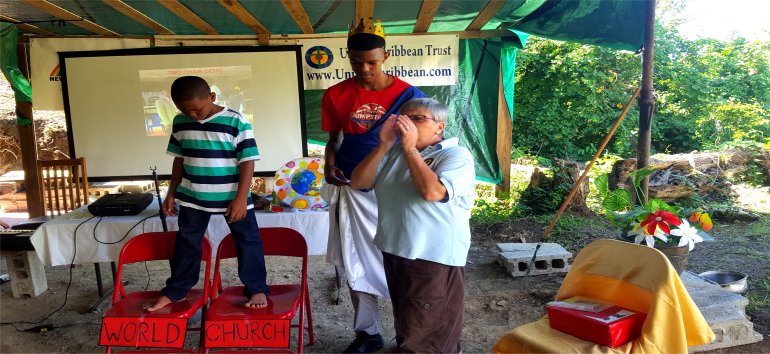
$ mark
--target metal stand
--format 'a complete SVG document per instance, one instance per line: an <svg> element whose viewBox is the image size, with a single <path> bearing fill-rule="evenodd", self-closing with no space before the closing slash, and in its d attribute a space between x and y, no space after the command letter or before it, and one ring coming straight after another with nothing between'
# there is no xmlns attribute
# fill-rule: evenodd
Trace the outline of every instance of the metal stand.
<svg viewBox="0 0 770 354"><path fill-rule="evenodd" d="M94 263L96 277L97 283L97 287L99 298L88 309L87 313L91 313L96 312L98 308L104 300L112 296L114 289L115 288L105 291L103 285L101 273L100 263ZM113 284L114 284L116 278L117 268L115 262L110 262ZM126 285L129 283L125 280L122 285Z"/></svg>
<svg viewBox="0 0 770 354"><path fill-rule="evenodd" d="M164 232L167 232L168 230L165 213L164 214L163 207L160 192L158 178L156 170L158 169L154 165L151 169L155 185L157 201L159 206L159 214Z"/></svg>
<svg viewBox="0 0 770 354"><path fill-rule="evenodd" d="M335 275L337 291L336 301L336 305L339 305L341 301L340 296L341 298L341 278L338 269L339 268L335 265L334 267L335 271Z"/></svg>

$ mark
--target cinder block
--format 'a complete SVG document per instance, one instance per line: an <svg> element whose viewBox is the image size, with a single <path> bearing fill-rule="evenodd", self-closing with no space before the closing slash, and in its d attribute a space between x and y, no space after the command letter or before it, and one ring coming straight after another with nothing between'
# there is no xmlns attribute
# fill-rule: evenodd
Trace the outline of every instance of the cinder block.
<svg viewBox="0 0 770 354"><path fill-rule="evenodd" d="M536 243L498 243L498 262L506 268L506 271L515 277L526 275L537 245ZM569 269L569 260L572 256L572 254L556 243L543 243L538 250L535 259L529 272L529 275L536 275L558 273L566 273Z"/></svg>
<svg viewBox="0 0 770 354"><path fill-rule="evenodd" d="M155 186L153 181L132 181L128 182L121 182L120 192L125 193L147 193L153 191Z"/></svg>
<svg viewBox="0 0 770 354"><path fill-rule="evenodd" d="M753 324L745 314L745 308L748 304L748 299L740 295L726 291L716 284L710 283L702 279L693 273L685 270L680 277L688 292L714 333L716 339L711 343L688 348L690 353L700 352L748 344L763 341L763 336L754 330Z"/></svg>
<svg viewBox="0 0 770 354"><path fill-rule="evenodd" d="M89 183L89 195L96 197L97 199L102 196L109 194L115 194L120 193L120 189L121 185L117 183L102 182L98 183Z"/></svg>
<svg viewBox="0 0 770 354"><path fill-rule="evenodd" d="M47 283L44 266L34 251L23 251L19 252L3 252L6 260L8 271L11 277L12 296L15 298L30 297L35 297L39 295L47 289Z"/></svg>

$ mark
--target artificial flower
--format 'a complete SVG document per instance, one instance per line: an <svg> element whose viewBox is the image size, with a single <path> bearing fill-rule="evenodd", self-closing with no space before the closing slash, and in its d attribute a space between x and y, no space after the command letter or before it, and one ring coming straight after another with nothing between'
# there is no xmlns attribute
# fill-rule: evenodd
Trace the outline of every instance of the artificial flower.
<svg viewBox="0 0 770 354"><path fill-rule="evenodd" d="M701 226L704 231L710 231L713 227L713 223L708 213L702 212L694 212L690 215L689 220L691 222L700 222Z"/></svg>
<svg viewBox="0 0 770 354"><path fill-rule="evenodd" d="M678 236L680 237L678 245L680 246L689 245L689 250L691 251L695 248L695 243L704 241L703 239L698 233L698 229L690 225L688 221L682 220L681 224L675 229L671 230L670 234L673 236Z"/></svg>
<svg viewBox="0 0 770 354"><path fill-rule="evenodd" d="M639 223L632 223L632 229L627 233L630 235L634 235L635 237L634 243L640 244L644 240L649 247L654 247L655 242L654 238L659 238L664 242L668 242L668 237L659 230L656 230L656 233L653 235L648 234L645 228L641 227Z"/></svg>
<svg viewBox="0 0 770 354"><path fill-rule="evenodd" d="M644 221L640 222L640 227L644 227L648 234L653 235L659 230L665 234L669 234L671 230L669 224L679 226L681 222L676 215L670 212L661 210L658 210L653 213L649 213Z"/></svg>

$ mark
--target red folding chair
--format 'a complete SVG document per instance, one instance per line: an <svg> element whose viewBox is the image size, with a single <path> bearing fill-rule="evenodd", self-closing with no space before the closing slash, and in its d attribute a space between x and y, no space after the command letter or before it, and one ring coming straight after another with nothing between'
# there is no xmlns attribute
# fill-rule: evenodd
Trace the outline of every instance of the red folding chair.
<svg viewBox="0 0 770 354"><path fill-rule="evenodd" d="M172 257L176 232L153 232L141 234L129 240L123 247L120 254L115 279L115 289L112 301L113 306L103 316L99 345L106 346L106 352L111 353L113 347L146 347L153 348L151 352L197 352L198 350L183 350L188 321L201 308L205 311L210 285L210 273L211 245L207 239L203 238L203 250L201 259L205 264L204 289L192 289L183 300L172 303L154 312L145 312L144 307L152 303L161 296L160 291L140 291L127 293L122 282L123 265L139 262L169 259ZM189 328L191 330L200 330L200 328ZM155 348L170 348L165 350L160 350Z"/></svg>
<svg viewBox="0 0 770 354"><path fill-rule="evenodd" d="M265 256L280 256L301 258L302 262L300 283L269 285L270 293L267 298L268 304L266 308L250 309L244 307L243 286L232 286L223 289L220 269L221 260L236 257L233 236L228 234L218 246L211 292L211 304L204 317L204 352L218 348L270 348L270 352L294 353L290 349L291 328L298 328L297 341L297 353L303 353L304 331L308 330L309 346L314 344L311 309L307 277L307 245L303 236L290 228L259 228ZM298 321L295 325L291 323L298 310ZM305 326L305 311L307 311L307 326Z"/></svg>

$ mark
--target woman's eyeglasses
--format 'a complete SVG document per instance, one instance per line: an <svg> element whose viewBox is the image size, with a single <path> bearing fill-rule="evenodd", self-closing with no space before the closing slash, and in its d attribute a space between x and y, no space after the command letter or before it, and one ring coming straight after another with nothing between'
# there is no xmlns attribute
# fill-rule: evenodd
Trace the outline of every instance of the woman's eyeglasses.
<svg viewBox="0 0 770 354"><path fill-rule="evenodd" d="M427 120L431 120L435 121L435 118L433 117L422 115L407 115L407 116L411 121L415 123L419 123L423 122Z"/></svg>

